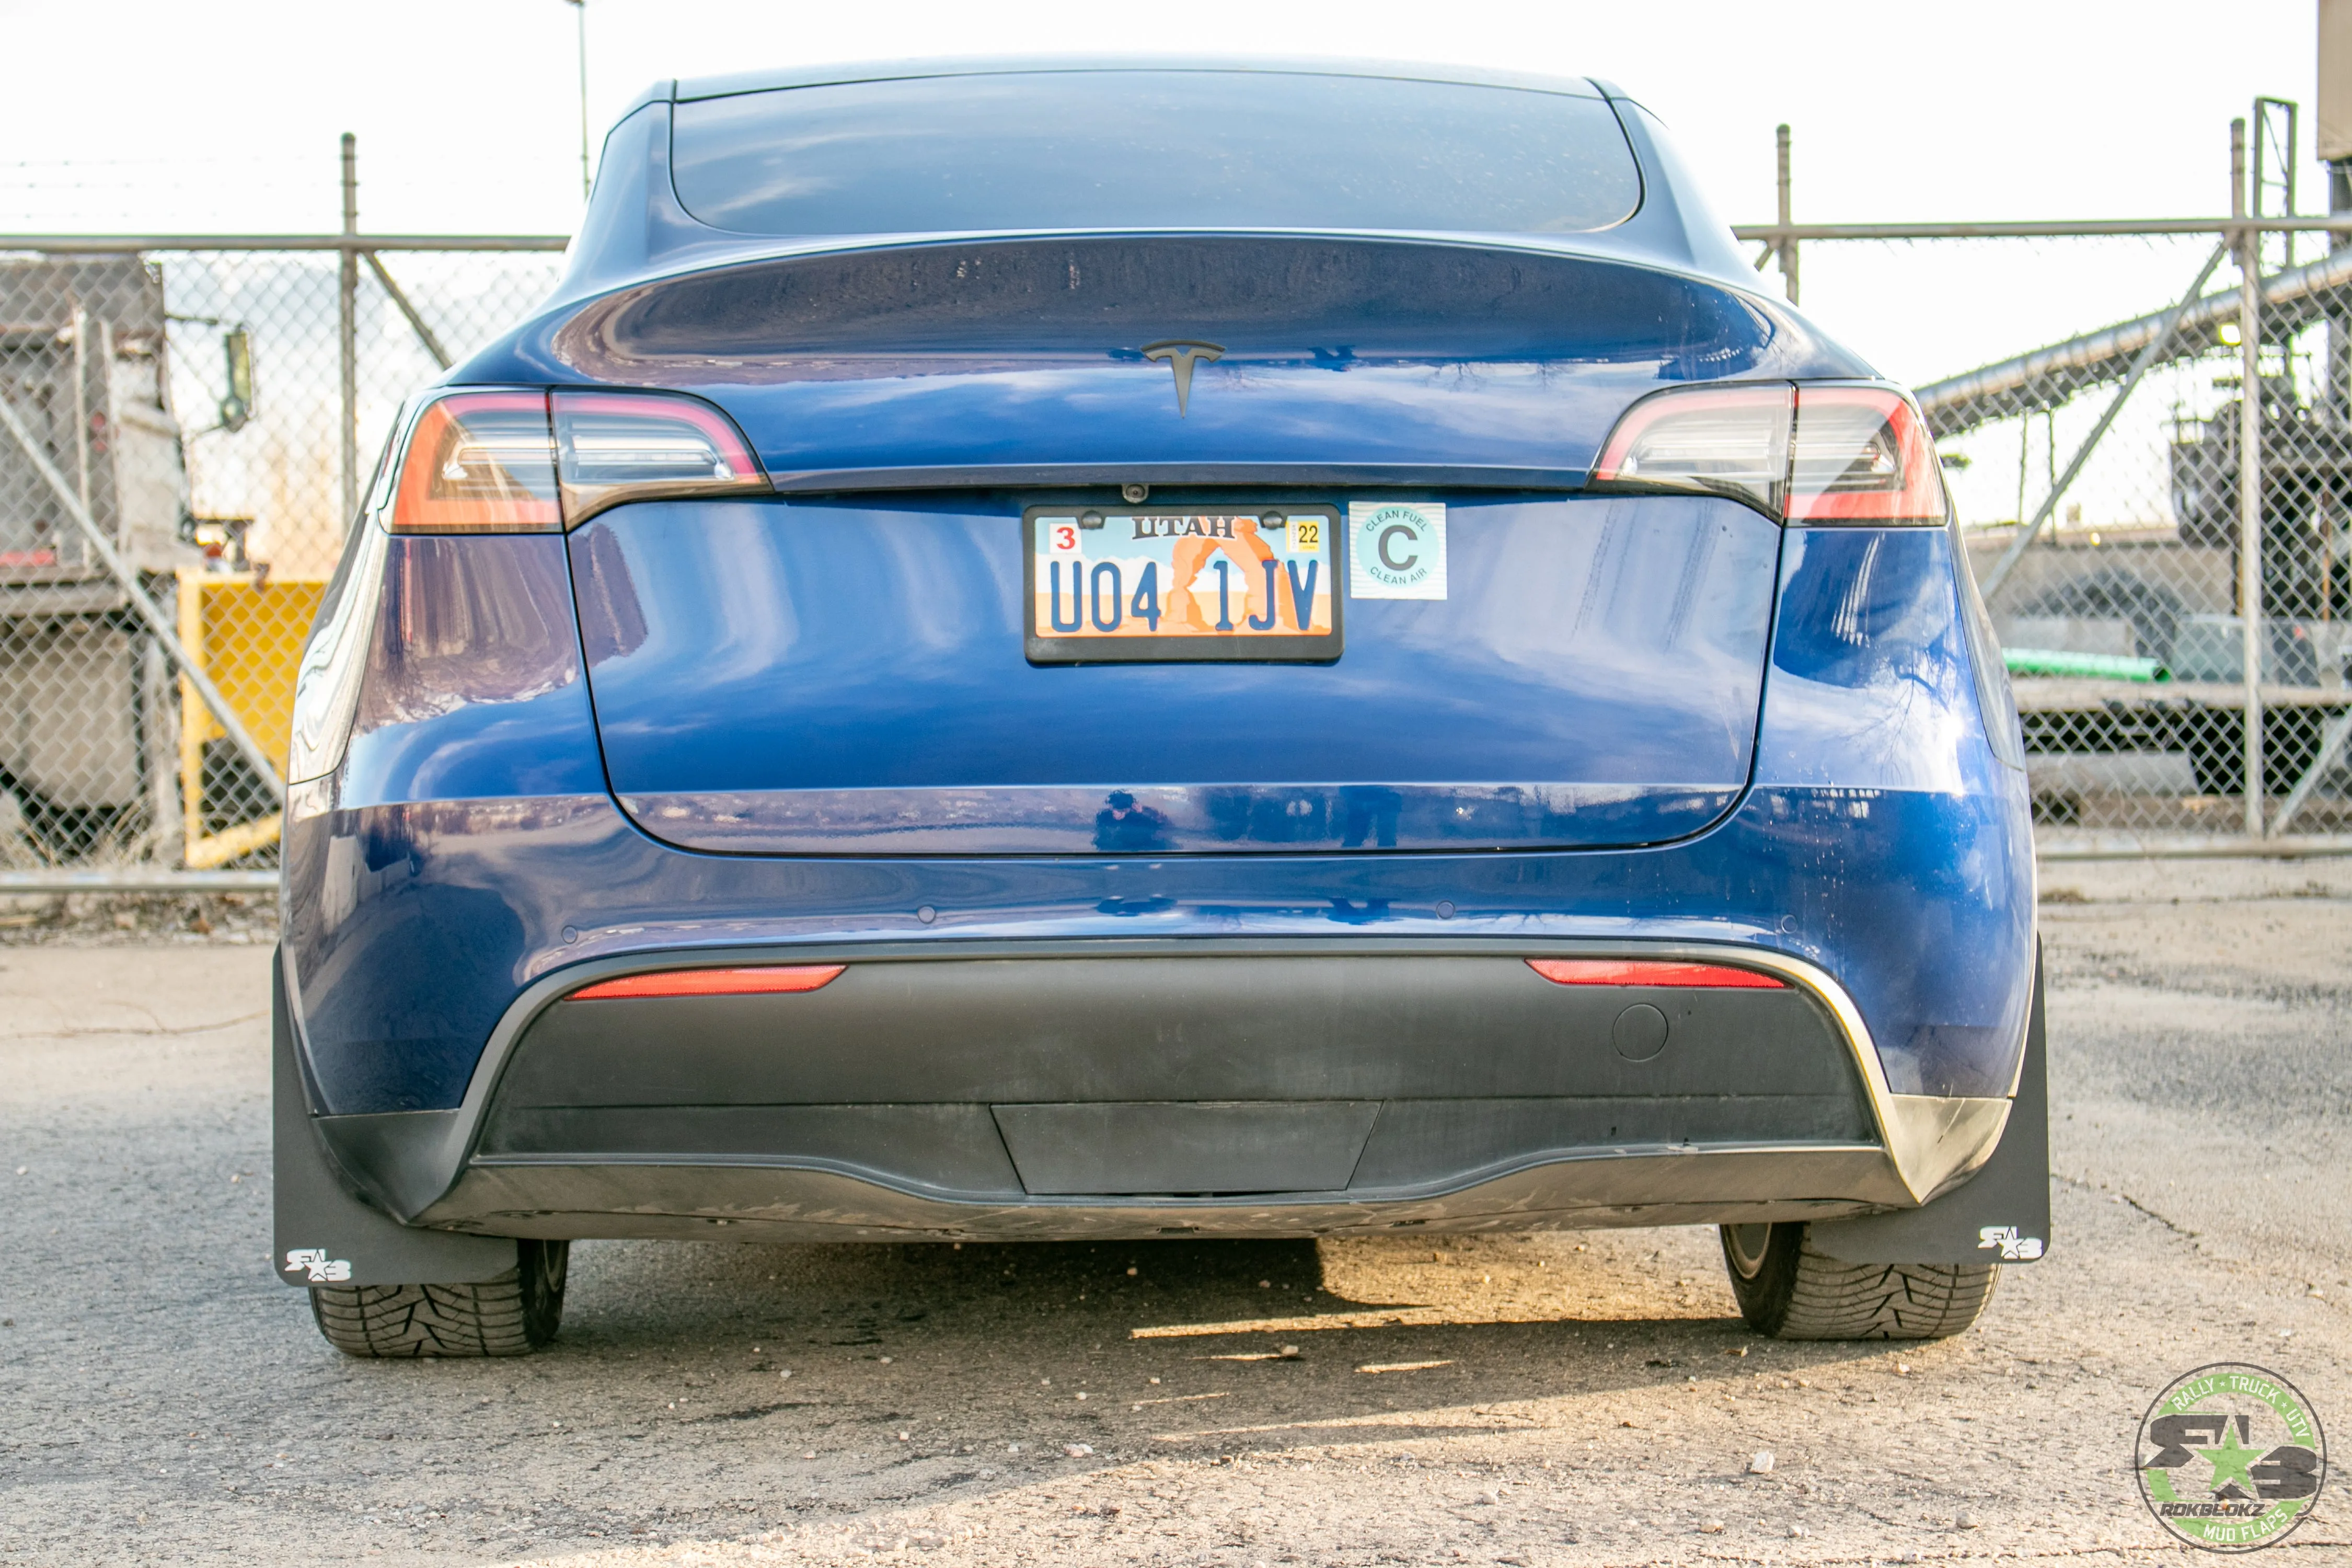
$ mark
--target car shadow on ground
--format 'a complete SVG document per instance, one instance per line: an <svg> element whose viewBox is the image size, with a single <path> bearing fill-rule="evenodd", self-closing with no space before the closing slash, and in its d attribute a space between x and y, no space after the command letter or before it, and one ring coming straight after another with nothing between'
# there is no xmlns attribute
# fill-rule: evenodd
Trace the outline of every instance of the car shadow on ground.
<svg viewBox="0 0 2352 1568"><path fill-rule="evenodd" d="M1708 1231L1588 1233L1591 1237L1468 1237L1376 1239L804 1246L614 1243L578 1246L564 1339L540 1363L559 1385L589 1386L611 1362L655 1363L677 1381L655 1422L763 1424L830 1452L855 1447L888 1464L947 1462L935 1485L971 1479L982 1458L1085 1447L1096 1460L1263 1452L1557 1426L1536 1402L1577 1396L1580 1424L1625 1436L1672 1421L1670 1401L1754 1385L1837 1387L1844 1370L1906 1347L1866 1344L1782 1345L1756 1335L1735 1314Z"/></svg>

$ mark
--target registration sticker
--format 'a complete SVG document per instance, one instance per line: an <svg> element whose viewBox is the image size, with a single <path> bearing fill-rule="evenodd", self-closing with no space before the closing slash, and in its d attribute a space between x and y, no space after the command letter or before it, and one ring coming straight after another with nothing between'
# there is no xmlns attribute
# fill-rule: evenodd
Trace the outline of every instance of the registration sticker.
<svg viewBox="0 0 2352 1568"><path fill-rule="evenodd" d="M1340 656L1339 515L1334 507L1286 505L1102 509L1033 508L1026 514L1027 657L1038 663L1245 661L1328 662Z"/></svg>
<svg viewBox="0 0 2352 1568"><path fill-rule="evenodd" d="M1441 503L1359 502L1349 505L1349 598L1443 600L1447 597L1446 508Z"/></svg>

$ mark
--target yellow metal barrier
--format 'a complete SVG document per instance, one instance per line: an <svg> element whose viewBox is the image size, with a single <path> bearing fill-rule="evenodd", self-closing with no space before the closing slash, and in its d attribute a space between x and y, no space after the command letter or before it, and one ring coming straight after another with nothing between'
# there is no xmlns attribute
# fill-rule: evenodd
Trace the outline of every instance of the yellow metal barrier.
<svg viewBox="0 0 2352 1568"><path fill-rule="evenodd" d="M264 748L282 774L286 766L294 690L299 658L326 585L324 580L216 574L184 569L178 574L178 633L193 661L213 679L230 707ZM194 869L217 867L277 843L283 821L277 811L213 827L225 805L233 817L239 805L258 805L265 802L207 802L205 766L206 743L226 734L185 679L181 681L181 780L185 825L185 865Z"/></svg>

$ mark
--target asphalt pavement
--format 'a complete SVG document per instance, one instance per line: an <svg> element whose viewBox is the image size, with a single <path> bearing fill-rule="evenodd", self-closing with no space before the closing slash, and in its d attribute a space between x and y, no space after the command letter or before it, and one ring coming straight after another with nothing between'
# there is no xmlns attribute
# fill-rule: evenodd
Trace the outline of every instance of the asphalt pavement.
<svg viewBox="0 0 2352 1568"><path fill-rule="evenodd" d="M575 1246L563 1337L548 1352L517 1361L368 1363L341 1359L315 1334L303 1298L268 1275L267 936L250 915L170 904L0 915L0 1563L774 1563L882 1559L940 1563L1552 1563L1929 1562L2012 1554L2105 1563L2182 1560L2141 1506L2131 1468L2133 1431L2150 1396L2175 1373L2211 1360L2250 1361L2289 1376L2340 1436L2352 1427L2352 863L2048 867L2055 1232L2047 1260L2010 1269L1977 1330L1937 1345L1775 1345L1743 1330L1708 1229L1307 1243L803 1247L602 1243ZM2339 1474L2286 1560L2352 1556L2351 1483Z"/></svg>

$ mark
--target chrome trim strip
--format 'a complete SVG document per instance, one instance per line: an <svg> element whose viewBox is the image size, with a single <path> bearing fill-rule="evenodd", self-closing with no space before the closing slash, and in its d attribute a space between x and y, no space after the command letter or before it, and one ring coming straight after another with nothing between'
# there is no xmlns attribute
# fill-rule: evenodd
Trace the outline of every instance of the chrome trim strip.
<svg viewBox="0 0 2352 1568"><path fill-rule="evenodd" d="M2006 1123L2013 1101L2005 1098L1941 1097L1890 1094L1887 1106L1895 1131L1888 1144L1899 1173L1915 1198L1921 1204L1958 1184L1990 1157Z"/></svg>
<svg viewBox="0 0 2352 1568"><path fill-rule="evenodd" d="M1808 990L1830 1010L1844 1035L1863 1079L1885 1149L1913 1201L1922 1204L1989 1159L2006 1119L2011 1100L1895 1094L1885 1078L1884 1065L1858 1008L1838 981L1818 966L1790 956L1739 950L1715 950L1728 961L1735 951L1739 963L1773 973Z"/></svg>

